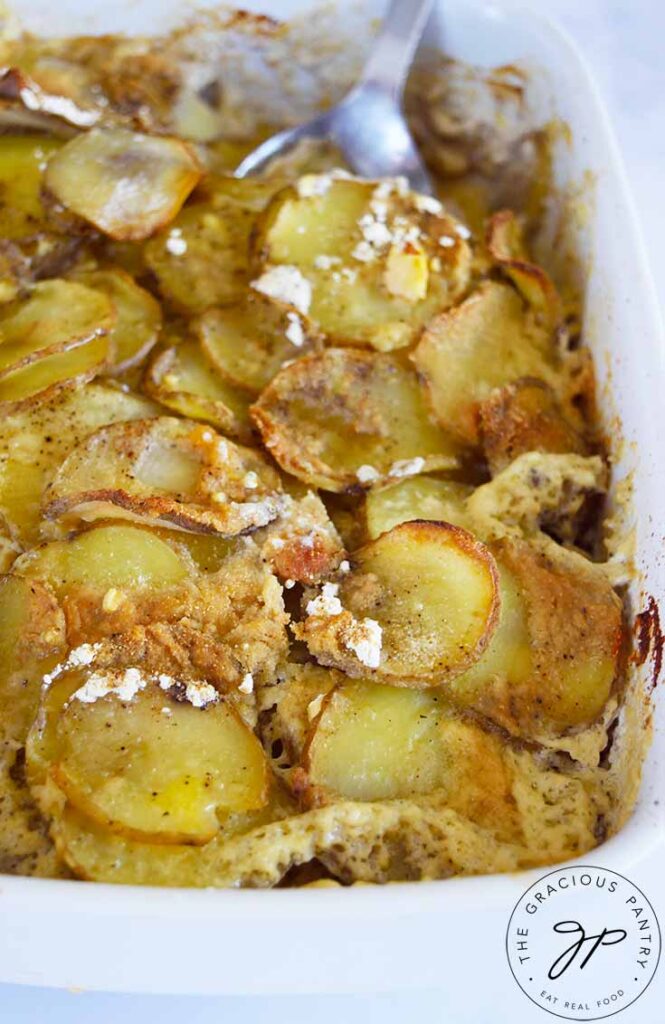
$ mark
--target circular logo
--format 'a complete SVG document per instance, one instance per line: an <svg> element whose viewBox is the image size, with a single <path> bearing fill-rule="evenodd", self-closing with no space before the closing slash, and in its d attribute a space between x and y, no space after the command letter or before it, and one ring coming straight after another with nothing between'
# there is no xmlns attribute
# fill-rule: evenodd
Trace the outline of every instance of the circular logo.
<svg viewBox="0 0 665 1024"><path fill-rule="evenodd" d="M618 1013L633 1003L648 987L657 969L661 947L660 929L653 907L639 888L626 878L608 869L589 866L563 867L542 877L524 893L513 910L506 933L506 949L513 976L524 993L538 1006L556 1016L577 1021L597 1020Z"/></svg>

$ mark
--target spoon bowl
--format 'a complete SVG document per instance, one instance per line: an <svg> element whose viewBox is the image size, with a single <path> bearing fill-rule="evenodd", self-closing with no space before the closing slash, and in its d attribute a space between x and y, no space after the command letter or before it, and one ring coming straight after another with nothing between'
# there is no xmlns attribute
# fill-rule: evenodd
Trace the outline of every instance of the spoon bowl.
<svg viewBox="0 0 665 1024"><path fill-rule="evenodd" d="M306 140L329 141L341 152L353 173L366 178L405 177L413 190L432 195L432 185L414 142L402 110L401 102L405 81L434 0L392 0L371 54L360 81L340 103L306 123L273 135L244 158L235 171L235 176L241 178L263 171L273 159L291 150L298 143Z"/></svg>

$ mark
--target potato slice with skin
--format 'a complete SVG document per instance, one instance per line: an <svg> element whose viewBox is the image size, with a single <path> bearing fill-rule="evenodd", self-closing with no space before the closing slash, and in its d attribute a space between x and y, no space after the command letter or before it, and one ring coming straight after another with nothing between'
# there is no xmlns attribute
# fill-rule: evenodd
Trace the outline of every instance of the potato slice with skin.
<svg viewBox="0 0 665 1024"><path fill-rule="evenodd" d="M144 390L153 398L169 408L187 417L209 423L225 433L230 435L245 443L251 443L255 438L253 427L248 412L250 399L243 393L238 391L221 378L205 357L199 345L194 340L186 340L177 346L171 347L157 354L147 367L143 380Z"/></svg>
<svg viewBox="0 0 665 1024"><path fill-rule="evenodd" d="M41 732L48 734L32 741L43 746L39 755L48 762L51 776L72 804L93 820L125 836L156 842L205 844L219 831L220 821L226 813L258 810L266 804L268 779L267 759L259 742L229 704L221 699L210 685L183 681L175 686L176 700L139 670L130 668L116 673L75 672L57 679L45 702L46 717L41 719ZM94 696L108 684L119 687L105 695ZM193 703L184 695L191 690Z"/></svg>
<svg viewBox="0 0 665 1024"><path fill-rule="evenodd" d="M230 199L223 204L195 203L185 208L167 229L155 236L145 247L145 262L155 276L160 294L173 309L185 315L201 313L210 307L230 304L240 301L246 292L249 276L247 246L255 215L251 210Z"/></svg>
<svg viewBox="0 0 665 1024"><path fill-rule="evenodd" d="M307 175L296 186L278 194L258 221L252 245L259 268L284 265L298 268L312 285L311 316L335 344L367 345L385 352L411 344L421 326L436 313L454 303L468 286L471 251L459 231L465 232L435 201L413 195L396 182L374 182L323 175Z"/></svg>
<svg viewBox="0 0 665 1024"><path fill-rule="evenodd" d="M106 424L147 417L157 412L158 407L144 398L125 392L114 386L94 383L85 385L50 399L45 397L40 403L27 402L23 410L5 418L0 436L0 505L15 534L26 544L35 543L39 536L40 506L43 490L68 452L88 434Z"/></svg>
<svg viewBox="0 0 665 1024"><path fill-rule="evenodd" d="M163 322L160 305L149 292L139 286L125 270L114 268L110 269L78 271L75 279L106 294L113 302L117 318L111 332L112 363L107 372L112 377L143 361L157 340Z"/></svg>
<svg viewBox="0 0 665 1024"><path fill-rule="evenodd" d="M514 212L510 210L502 210L493 215L488 223L486 242L489 253L501 269L513 282L524 298L533 308L544 325L552 329L560 323L562 316L562 307L560 298L552 281L543 268L529 261L524 250L521 229Z"/></svg>
<svg viewBox="0 0 665 1024"><path fill-rule="evenodd" d="M0 413L7 414L24 410L37 402L48 401L56 397L64 390L79 387L91 380L106 367L108 355L108 337L97 335L62 351L54 352L17 369L5 372L0 378Z"/></svg>
<svg viewBox="0 0 665 1024"><path fill-rule="evenodd" d="M349 682L338 686L323 699L321 711L312 725L302 761L308 784L304 794L306 802L321 803L340 798L367 801L400 799L437 792L449 806L476 823L491 828L505 840L513 840L519 836L519 819L511 790L512 772L501 741L473 724L457 718L440 694L360 682Z"/></svg>
<svg viewBox="0 0 665 1024"><path fill-rule="evenodd" d="M23 749L29 729L39 709L42 675L65 649L64 617L49 587L9 575L0 578L0 873L60 878L63 874L48 834L47 822L42 819L28 789L23 770Z"/></svg>
<svg viewBox="0 0 665 1024"><path fill-rule="evenodd" d="M531 322L518 293L508 285L487 281L459 306L440 315L429 324L410 357L424 385L433 414L441 425L465 442L476 445L479 440L478 409L496 387L501 387L525 376L537 377L555 385L554 350L548 334Z"/></svg>
<svg viewBox="0 0 665 1024"><path fill-rule="evenodd" d="M160 417L152 420L112 425L94 433L67 457L44 496L44 513L47 518L68 521L80 519L91 520L112 517L150 522L171 528L232 536L266 525L278 514L281 506L279 477L258 452L241 447L218 435L210 428L189 421Z"/></svg>
<svg viewBox="0 0 665 1024"><path fill-rule="evenodd" d="M319 347L320 338L310 321L295 309L282 308L262 296L250 294L244 301L231 306L209 310L199 320L196 329L204 351L217 370L232 384L255 394L267 386L286 361L303 355L312 347Z"/></svg>
<svg viewBox="0 0 665 1024"><path fill-rule="evenodd" d="M154 591L184 583L188 577L188 565L168 543L153 531L134 524L110 523L94 527L70 538L50 542L25 553L15 564L14 571L18 576L46 581L59 598L65 599L79 588L99 595L100 600L111 589L128 596L126 592L144 589Z"/></svg>
<svg viewBox="0 0 665 1024"><path fill-rule="evenodd" d="M0 313L0 377L49 355L80 345L110 332L116 319L113 303L101 292L78 283L57 279L35 284L29 298L4 307Z"/></svg>
<svg viewBox="0 0 665 1024"><path fill-rule="evenodd" d="M325 584L322 596L305 602L306 620L297 627L297 633L320 664L335 666L350 676L424 689L454 678L477 660L491 639L499 617L498 577L494 560L488 549L465 530L449 524L417 521L401 524L353 554L351 571L335 585Z"/></svg>
<svg viewBox="0 0 665 1024"><path fill-rule="evenodd" d="M458 448L451 438L432 423L424 406L415 376L397 356L346 349L329 349L319 355L306 356L283 368L250 410L266 446L282 468L311 485L338 492L389 482L427 469L452 468L457 464Z"/></svg>
<svg viewBox="0 0 665 1024"><path fill-rule="evenodd" d="M190 550L189 539L197 535L154 530L132 524L106 523L61 541L54 541L22 556L15 565L15 574L53 587L65 615L68 645L75 648L83 644L105 642L95 658L101 668L114 670L127 664L128 657L150 672L203 677L225 693L233 694L249 672L258 685L272 679L287 651L286 616L280 584L263 562L255 545L235 544L217 564L202 564Z"/></svg>
<svg viewBox="0 0 665 1024"><path fill-rule="evenodd" d="M459 526L469 526L464 504L474 488L469 485L456 481L424 476L419 476L398 482L382 489L372 491L365 497L364 512L365 527L368 538L372 540L401 523L416 520L447 522Z"/></svg>
<svg viewBox="0 0 665 1024"><path fill-rule="evenodd" d="M447 691L455 702L484 714L518 737L543 742L551 741L594 723L600 716L611 695L619 669L623 635L621 603L601 569L571 553L564 559L551 557L524 541L510 540L493 546L501 574L502 610L498 628L480 660L466 672L450 682Z"/></svg>
<svg viewBox="0 0 665 1024"><path fill-rule="evenodd" d="M0 760L4 760L6 740L9 740L12 754L23 743L38 706L41 671L49 658L62 652L65 646L65 619L49 586L38 581L23 579L15 574L0 576Z"/></svg>
<svg viewBox="0 0 665 1024"><path fill-rule="evenodd" d="M66 208L92 224L103 233L118 240L141 240L149 237L174 218L187 197L202 176L202 169L192 149L181 140L156 136L142 135L123 128L94 129L66 143L50 160L45 175L45 187Z"/></svg>
<svg viewBox="0 0 665 1024"><path fill-rule="evenodd" d="M495 392L479 408L481 443L493 476L504 469L517 457L529 451L560 453L588 454L589 449L583 435L566 416L552 389L542 381L534 378L524 378Z"/></svg>
<svg viewBox="0 0 665 1024"><path fill-rule="evenodd" d="M0 74L0 99L16 104L18 117L22 109L30 115L37 114L42 116L45 130L50 126L55 134L59 130L69 134L68 126L79 128L89 128L102 117L101 110L82 107L69 96L50 92L34 79L30 77L18 67L3 68ZM58 125L59 120L64 124Z"/></svg>
<svg viewBox="0 0 665 1024"><path fill-rule="evenodd" d="M60 147L61 141L41 135L3 135L0 139L0 238L18 241L32 237L43 228L45 213L41 198L42 168L44 161Z"/></svg>

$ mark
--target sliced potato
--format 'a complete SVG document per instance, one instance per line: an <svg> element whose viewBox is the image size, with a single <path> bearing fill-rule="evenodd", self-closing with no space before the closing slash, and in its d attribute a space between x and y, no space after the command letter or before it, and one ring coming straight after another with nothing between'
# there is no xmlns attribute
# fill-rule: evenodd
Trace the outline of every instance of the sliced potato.
<svg viewBox="0 0 665 1024"><path fill-rule="evenodd" d="M438 204L434 213L422 208L422 198L407 192L400 185L334 178L329 175L309 175L301 178L296 189L289 188L278 194L258 222L254 240L255 259L263 270L286 265L298 269L309 281L312 290L310 315L335 344L362 344L386 351L408 345L427 320L456 301L467 287L470 271L470 249L458 231L459 226ZM434 209L434 200L426 204Z"/></svg>
<svg viewBox="0 0 665 1024"><path fill-rule="evenodd" d="M223 210L227 209L228 200L233 200L241 206L258 214L265 208L276 193L286 186L287 182L286 178L273 178L255 177L237 178L228 174L208 173L197 188L194 198L201 198ZM242 156L233 161L233 169L249 151L246 142L234 143L220 138L213 145L216 158L219 154L219 147L234 146L238 149L241 145L243 149Z"/></svg>
<svg viewBox="0 0 665 1024"><path fill-rule="evenodd" d="M112 517L150 522L171 528L232 536L265 525L277 516L280 508L279 477L258 452L237 445L219 436L210 428L189 421L161 417L127 424L113 424L94 433L67 457L44 494L44 514L49 519L90 520Z"/></svg>
<svg viewBox="0 0 665 1024"><path fill-rule="evenodd" d="M68 644L73 647L99 641L104 643L96 658L100 666L114 671L131 660L151 672L202 677L224 692L234 693L247 674L252 674L258 684L271 680L287 649L286 622L281 586L263 562L255 545L237 545L211 564L205 553L191 548L189 540L192 535L153 530L133 524L107 523L60 541L52 542L22 556L15 564L16 574L51 586L65 613Z"/></svg>
<svg viewBox="0 0 665 1024"><path fill-rule="evenodd" d="M448 691L454 701L483 713L516 736L543 742L596 722L608 701L618 672L623 633L621 603L602 571L579 555L555 560L521 540L503 541L494 548L500 571L502 600L499 625L488 647L474 666L450 682Z"/></svg>
<svg viewBox="0 0 665 1024"><path fill-rule="evenodd" d="M141 362L157 341L162 321L162 316L159 304L150 293L136 284L129 274L118 268L77 272L77 280L108 295L116 311L116 320L111 333L112 363L107 372L114 376Z"/></svg>
<svg viewBox="0 0 665 1024"><path fill-rule="evenodd" d="M18 241L43 231L45 212L41 199L41 186L45 161L58 150L62 143L42 134L38 135L0 135L0 237Z"/></svg>
<svg viewBox="0 0 665 1024"><path fill-rule="evenodd" d="M267 759L258 740L228 704L212 694L205 706L195 706L187 700L173 700L156 681L146 681L138 669L133 670L144 686L130 698L124 697L122 688L128 670L111 675L78 671L51 684L59 693L48 696L42 729L53 733L45 742L49 750L51 775L73 805L99 823L128 837L173 843L206 843L216 834L225 813L258 810L267 803ZM92 700L88 695L96 687L114 683L117 675L120 690ZM47 720L55 712L55 723Z"/></svg>
<svg viewBox="0 0 665 1024"><path fill-rule="evenodd" d="M207 887L269 886L277 883L293 861L310 860L306 831L287 825L282 829L279 820L294 812L295 807L281 793L260 810L226 815L220 826L220 833L203 846L166 844L133 840L100 826L68 805L51 823L56 846L64 861L78 877L91 880L140 885ZM266 834L265 829L275 822L275 832Z"/></svg>
<svg viewBox="0 0 665 1024"><path fill-rule="evenodd" d="M67 209L94 225L97 229L113 238L123 240L141 240L149 237L175 217L187 197L202 176L202 169L192 149L179 139L144 135L122 128L105 129L94 128L65 144L49 161L45 176L45 184L50 193Z"/></svg>
<svg viewBox="0 0 665 1024"><path fill-rule="evenodd" d="M296 630L320 664L336 666L349 675L415 687L431 687L453 678L477 660L495 631L499 613L498 580L494 560L488 549L465 530L449 524L419 521L399 525L354 553L351 571L336 584L326 584L320 597L305 602L306 619Z"/></svg>
<svg viewBox="0 0 665 1024"><path fill-rule="evenodd" d="M18 119L22 113L43 118L43 126L45 130L61 131L66 130L65 126L74 126L78 128L89 128L101 118L101 110L79 105L72 97L61 93L59 89L55 92L50 92L37 81L18 67L3 68L0 74L0 99L14 107ZM72 76L76 76L77 69L74 65L70 65Z"/></svg>
<svg viewBox="0 0 665 1024"><path fill-rule="evenodd" d="M0 376L36 361L44 356L63 351L109 333L115 321L115 307L103 293L78 283L57 279L37 283L26 301L20 301L4 306L0 312Z"/></svg>
<svg viewBox="0 0 665 1024"><path fill-rule="evenodd" d="M511 765L498 738L454 716L439 694L357 682L339 685L324 699L321 712L313 724L304 753L303 763L314 800L337 798L367 801L400 799L437 792L447 805L474 822L490 828L505 839L515 839L519 832L519 819L511 790L512 776Z"/></svg>
<svg viewBox="0 0 665 1024"><path fill-rule="evenodd" d="M50 588L39 581L23 579L12 574L0 577L0 763L13 756L23 743L38 707L42 673L50 658L61 653L65 645L65 619Z"/></svg>
<svg viewBox="0 0 665 1024"><path fill-rule="evenodd" d="M183 583L188 577L188 564L166 540L160 538L155 532L134 524L110 523L95 527L65 540L53 541L27 552L15 564L15 573L22 577L46 581L58 597L65 599L81 588L86 591L89 599L95 592L100 598L112 589L128 597L127 592L145 589L155 591Z"/></svg>
<svg viewBox="0 0 665 1024"><path fill-rule="evenodd" d="M267 386L286 361L302 355L317 344L318 336L310 321L299 312L279 307L269 300L257 294L251 295L236 305L208 310L199 320L197 330L205 353L218 370L230 383L255 394Z"/></svg>
<svg viewBox="0 0 665 1024"><path fill-rule="evenodd" d="M472 487L457 481L424 476L406 479L379 490L373 490L366 496L364 508L365 527L369 539L375 539L398 524L414 520L426 520L447 522L459 526L468 526L464 502L472 492Z"/></svg>
<svg viewBox="0 0 665 1024"><path fill-rule="evenodd" d="M496 387L501 387L525 376L537 377L555 385L554 361L555 355L549 336L531 320L518 293L510 286L488 280L459 306L433 320L425 330L411 357L425 388L433 414L441 425L467 443L477 444L479 439L478 409Z"/></svg>
<svg viewBox="0 0 665 1024"><path fill-rule="evenodd" d="M244 393L239 392L222 378L204 356L199 345L195 341L187 340L177 346L169 348L157 354L146 370L143 385L146 392L163 405L185 416L209 423L225 433L249 444L254 438L253 427L248 413L249 399Z"/></svg>
<svg viewBox="0 0 665 1024"><path fill-rule="evenodd" d="M481 444L493 475L504 469L517 457L529 451L587 454L588 448L583 435L569 420L551 387L541 380L533 378L523 378L493 393L479 408Z"/></svg>
<svg viewBox="0 0 665 1024"><path fill-rule="evenodd" d="M55 398L64 390L81 386L99 374L107 365L109 346L108 336L103 335L93 336L62 351L55 352L15 369L9 369L0 376L0 411L5 414L22 410L38 401L45 401Z"/></svg>
<svg viewBox="0 0 665 1024"><path fill-rule="evenodd" d="M0 505L17 536L26 543L34 543L39 534L40 506L43 491L50 478L69 451L89 433L105 424L146 417L157 412L157 407L147 400L114 387L95 383L83 386L39 403L25 403L24 409L5 418L0 436Z"/></svg>
<svg viewBox="0 0 665 1024"><path fill-rule="evenodd" d="M254 212L229 198L224 204L195 203L185 208L166 230L159 233L145 246L145 261L156 277L160 294L178 312L190 315L203 312L210 307L230 304L240 301L245 293L249 279L248 258L248 240L254 220Z"/></svg>
<svg viewBox="0 0 665 1024"><path fill-rule="evenodd" d="M318 355L305 356L280 371L252 408L252 415L270 452L282 467L310 485L337 492L392 481L406 475L428 469L447 468L457 465L458 447L448 435L433 424L426 411L415 376L397 356L346 349L329 349Z"/></svg>
<svg viewBox="0 0 665 1024"><path fill-rule="evenodd" d="M552 281L542 267L530 262L524 249L520 224L512 210L502 210L493 215L489 222L487 232L487 245L490 256L494 259L501 269L513 282L525 299L534 310L542 323L551 329L560 322L562 315L561 300Z"/></svg>

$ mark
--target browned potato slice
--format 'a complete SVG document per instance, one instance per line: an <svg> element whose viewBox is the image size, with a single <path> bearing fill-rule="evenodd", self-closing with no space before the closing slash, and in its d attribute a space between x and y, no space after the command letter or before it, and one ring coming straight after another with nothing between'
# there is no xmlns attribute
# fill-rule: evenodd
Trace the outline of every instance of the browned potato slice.
<svg viewBox="0 0 665 1024"><path fill-rule="evenodd" d="M265 525L277 516L280 508L279 477L258 452L239 446L215 433L212 429L189 421L161 417L127 424L113 424L94 433L68 456L44 495L44 513L47 518L69 521L115 517L141 520L179 529L232 536Z"/></svg>
<svg viewBox="0 0 665 1024"><path fill-rule="evenodd" d="M77 280L108 295L114 306L117 318L111 333L110 341L113 353L113 361L107 372L115 376L143 360L157 340L161 328L162 316L159 304L150 293L136 284L129 274L117 267L110 270L94 270L78 272Z"/></svg>
<svg viewBox="0 0 665 1024"><path fill-rule="evenodd" d="M43 226L45 211L40 197L44 163L60 147L61 142L43 135L3 135L0 139L0 236L5 239L20 240L36 234Z"/></svg>
<svg viewBox="0 0 665 1024"><path fill-rule="evenodd" d="M429 687L453 678L478 659L494 632L499 616L498 580L494 560L488 549L464 529L447 524L418 521L399 525L353 554L352 570L336 584L325 583L321 595L305 602L306 617L297 632L320 663L340 668L348 674L413 687Z"/></svg>
<svg viewBox="0 0 665 1024"><path fill-rule="evenodd" d="M24 580L11 576L0 577L0 870L4 873L57 877L61 875L52 845L47 833L47 823L43 821L27 787L23 769L23 749L29 729L39 709L42 674L53 664L65 645L64 618L53 595L48 588L34 581Z"/></svg>
<svg viewBox="0 0 665 1024"><path fill-rule="evenodd" d="M66 125L81 128L89 128L101 118L101 111L81 106L72 98L59 92L52 93L18 67L4 68L0 75L0 99L15 107L17 119L22 111L29 115L42 116L44 129L58 130L57 121L63 122L61 131ZM72 74L76 75L76 68L72 65Z"/></svg>
<svg viewBox="0 0 665 1024"><path fill-rule="evenodd" d="M291 587L295 581L310 584L318 583L336 570L345 556L343 544L320 498L312 492L308 492L304 497L295 499L286 495L280 516L255 538L261 547L262 556L281 580L288 581Z"/></svg>
<svg viewBox="0 0 665 1024"><path fill-rule="evenodd" d="M318 341L318 336L309 320L294 309L282 308L257 294L250 295L245 300L232 306L209 310L199 320L197 330L205 353L223 376L231 383L252 393L257 393L267 386L286 361L302 355Z"/></svg>
<svg viewBox="0 0 665 1024"><path fill-rule="evenodd" d="M253 249L263 273L252 285L279 300L290 301L283 287L275 287L286 271L303 275L311 292L311 305L304 309L335 344L363 344L387 351L410 344L425 321L460 298L467 285L470 271L470 250L460 233L467 234L436 201L409 193L398 184L341 179L328 175L306 175L296 186L278 194L258 222Z"/></svg>
<svg viewBox="0 0 665 1024"><path fill-rule="evenodd" d="M145 373L143 385L146 392L163 405L190 418L208 422L222 431L247 443L254 439L253 427L248 415L249 399L244 393L240 393L219 376L204 356L198 344L194 341L187 340L178 345L161 352L152 360Z"/></svg>
<svg viewBox="0 0 665 1024"><path fill-rule="evenodd" d="M437 792L446 804L470 819L510 839L518 835L518 815L511 789L512 770L499 739L454 716L441 697L433 693L359 682L338 685L324 700L321 711L313 724L304 754L303 763L312 791L307 795L317 801L338 798L366 801L400 799Z"/></svg>
<svg viewBox="0 0 665 1024"><path fill-rule="evenodd" d="M499 626L481 658L468 671L451 681L448 692L455 701L483 713L515 735L543 742L596 722L609 698L618 672L623 633L621 603L601 569L577 555L554 560L523 541L510 540L494 547L500 570L502 602Z"/></svg>
<svg viewBox="0 0 665 1024"><path fill-rule="evenodd" d="M379 490L373 490L366 496L364 510L365 526L368 537L373 540L400 523L416 520L424 520L448 522L458 526L468 526L464 502L473 490L470 486L456 481L424 476L406 479Z"/></svg>
<svg viewBox="0 0 665 1024"><path fill-rule="evenodd" d="M562 314L560 299L553 283L543 268L529 261L523 245L520 225L513 211L505 209L493 215L489 222L487 233L487 245L490 255L504 272L513 282L525 299L533 308L545 326L553 328L560 322Z"/></svg>
<svg viewBox="0 0 665 1024"><path fill-rule="evenodd" d="M287 650L286 621L281 586L262 561L256 546L226 545L222 553L203 551L190 541L194 535L164 530L158 532L136 524L106 523L60 541L51 542L23 555L15 564L16 575L48 584L56 594L66 617L68 644L73 647L107 639L102 667L114 670L127 664L127 658L155 673L196 675L214 683L218 688L232 694L250 672L258 684L271 679Z"/></svg>
<svg viewBox="0 0 665 1024"><path fill-rule="evenodd" d="M89 433L108 423L146 417L157 412L157 407L147 400L114 387L95 383L86 385L39 403L27 403L24 409L5 418L0 436L0 505L17 536L27 544L34 543L38 536L42 492L50 478L69 451Z"/></svg>
<svg viewBox="0 0 665 1024"><path fill-rule="evenodd" d="M569 420L552 389L542 381L534 378L523 378L493 393L479 408L481 444L493 475L504 469L517 457L529 451L560 453L569 452L584 455L588 454L588 447L583 436Z"/></svg>
<svg viewBox="0 0 665 1024"><path fill-rule="evenodd" d="M489 397L494 388L503 386L521 377L532 375L554 383L554 350L548 335L531 320L518 293L510 286L488 280L459 306L433 320L425 330L411 357L425 388L433 414L443 426L468 443L478 444L478 406Z"/></svg>
<svg viewBox="0 0 665 1024"><path fill-rule="evenodd" d="M78 283L56 279L37 283L26 301L18 301L3 307L0 313L0 376L31 363L45 356L69 349L109 333L115 321L114 304L101 292Z"/></svg>
<svg viewBox="0 0 665 1024"><path fill-rule="evenodd" d="M50 774L74 806L102 825L129 837L172 843L206 843L217 833L225 813L258 810L266 804L268 778L266 757L257 738L208 683L184 681L175 685L179 698L173 699L157 679L153 681L136 668L107 672L93 670L65 675L50 685L55 689L45 702L46 717L40 729L52 735L33 741L42 744L41 756L50 759Z"/></svg>
<svg viewBox="0 0 665 1024"><path fill-rule="evenodd" d="M108 336L94 335L90 338L63 351L55 352L19 368L6 371L0 378L0 412L5 414L25 409L37 401L47 401L59 395L62 390L79 386L89 381L107 366L108 348Z"/></svg>
<svg viewBox="0 0 665 1024"><path fill-rule="evenodd" d="M195 203L185 208L167 229L161 232L145 246L145 261L156 277L160 294L178 312L190 315L200 313L213 306L232 304L242 299L249 281L248 258L248 240L255 216L251 210L229 198L224 204Z"/></svg>
<svg viewBox="0 0 665 1024"><path fill-rule="evenodd" d="M45 184L50 193L65 207L113 238L124 240L141 240L149 237L175 217L187 197L202 176L202 170L192 149L185 143L177 139L139 134L124 128L104 129L96 128L69 141L50 159L45 176Z"/></svg>
<svg viewBox="0 0 665 1024"><path fill-rule="evenodd" d="M61 652L65 644L65 626L64 617L51 590L40 582L26 580L12 574L0 577L0 761L17 750L23 743L38 706L41 678L40 671L50 657Z"/></svg>
<svg viewBox="0 0 665 1024"><path fill-rule="evenodd" d="M447 468L457 465L458 448L448 435L434 425L427 414L415 376L397 356L346 349L329 349L319 355L305 356L280 371L252 408L252 415L270 452L283 468L311 485L333 491L341 491L388 482L428 469Z"/></svg>

